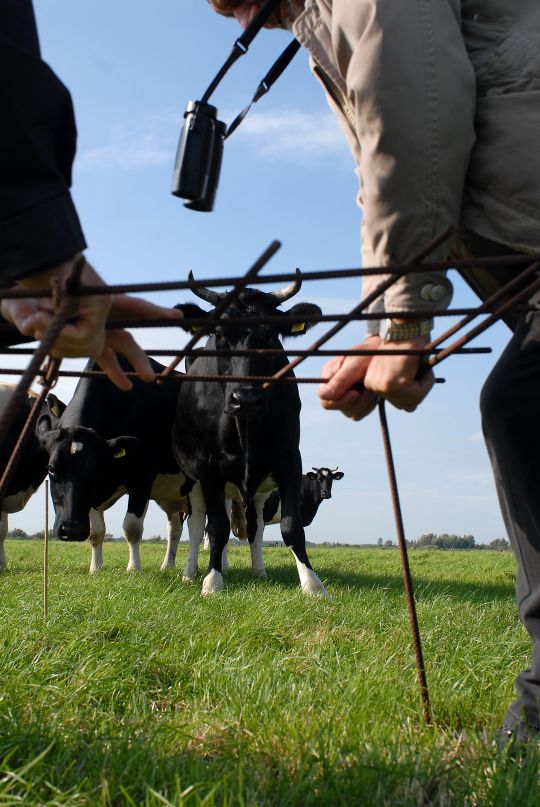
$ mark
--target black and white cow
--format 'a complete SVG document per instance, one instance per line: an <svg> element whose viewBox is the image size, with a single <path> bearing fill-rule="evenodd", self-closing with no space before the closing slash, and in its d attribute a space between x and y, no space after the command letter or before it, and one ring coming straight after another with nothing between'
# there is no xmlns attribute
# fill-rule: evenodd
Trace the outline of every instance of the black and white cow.
<svg viewBox="0 0 540 807"><path fill-rule="evenodd" d="M300 427L300 399L296 383L275 383L265 390L261 384L222 380L218 382L201 380L181 385L173 436L173 447L180 466L187 476L200 482L206 504L207 526L210 542L210 560L202 591L205 596L223 589L222 553L229 536L230 525L225 503L229 485L238 492L246 507L258 494L265 495L277 485L281 502L281 530L283 539L295 557L302 589L307 593L327 596L324 586L311 567L306 551L300 508L301 460L299 449ZM242 290L236 301L229 306L210 336L205 347L188 368L188 374L232 376L271 376L286 365L287 359L279 337L303 334L311 325L302 318L321 312L318 306L307 304L296 305L286 313L296 318L294 324L264 324L256 321L244 324L227 324L233 318L283 317L277 307L298 292L301 282L299 277L293 284L280 292L268 293L249 288ZM248 519L247 528L252 554L252 566L255 573L265 575L261 549L262 532ZM224 299L224 294L198 288L196 295L215 306ZM230 357L230 349L251 349L264 350L270 348L278 352ZM181 306L186 316L206 317L208 313L196 306ZM217 351L217 356L207 355L205 351Z"/></svg>
<svg viewBox="0 0 540 807"><path fill-rule="evenodd" d="M130 549L128 571L138 571L141 567L139 550L148 503L151 498L166 512L170 525L168 550L162 569L173 565L182 526L181 513L190 512L204 524L204 505L193 490L194 484L181 473L172 452L171 436L181 375L174 374L161 383L146 383L134 378L131 392L122 392L105 377L80 378L73 397L56 425L48 415L42 415L38 420L37 433L49 456L49 470L52 497L56 515L55 532L61 540L82 541L88 538L96 549L93 571L97 569L101 560L101 548L105 531L103 512L127 492L128 498L127 513L122 527ZM151 359L155 372L159 373L164 367ZM86 369L99 369L91 360Z"/></svg>
<svg viewBox="0 0 540 807"><path fill-rule="evenodd" d="M7 568L7 562L4 543L8 530L8 514L19 512L24 508L30 498L37 490L45 478L47 472L48 456L42 447L35 433L32 430L8 486L6 494L0 504L1 517L0 538L0 568ZM0 469L3 471L11 455L13 449L37 396L30 391L11 429L9 438L5 440L0 448ZM0 384L0 417L8 404L15 389L14 385ZM42 405L42 414L47 413L52 421L56 421L65 406L56 398L56 407L52 412L47 402Z"/></svg>
<svg viewBox="0 0 540 807"><path fill-rule="evenodd" d="M322 501L331 498L331 494L333 481L341 480L344 474L336 469L323 468L314 468L302 477L301 492L301 517L303 526L307 527L312 523ZM279 491L276 489L269 494L263 506L263 520L265 525L280 523L281 513Z"/></svg>

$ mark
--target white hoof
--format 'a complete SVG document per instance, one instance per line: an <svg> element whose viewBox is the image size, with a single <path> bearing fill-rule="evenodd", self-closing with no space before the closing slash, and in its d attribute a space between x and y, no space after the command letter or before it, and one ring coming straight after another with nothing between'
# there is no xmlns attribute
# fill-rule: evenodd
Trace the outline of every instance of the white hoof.
<svg viewBox="0 0 540 807"><path fill-rule="evenodd" d="M183 571L183 576L182 578L183 582L193 582L197 576L198 570L197 566L193 567L188 565L186 565Z"/></svg>
<svg viewBox="0 0 540 807"><path fill-rule="evenodd" d="M253 576L259 579L265 579L267 578L267 574L266 569L262 568L264 569L252 569Z"/></svg>
<svg viewBox="0 0 540 807"><path fill-rule="evenodd" d="M91 574L95 574L100 571L102 567L100 566L91 566L89 570L90 575Z"/></svg>
<svg viewBox="0 0 540 807"><path fill-rule="evenodd" d="M206 596L220 592L224 588L224 584L222 574L213 568L205 577L203 583L201 592L202 596Z"/></svg>
<svg viewBox="0 0 540 807"><path fill-rule="evenodd" d="M302 586L302 591L306 594L312 596L316 596L324 598L330 600L331 596L326 590L324 586L320 580L315 576L315 580L311 579Z"/></svg>
<svg viewBox="0 0 540 807"><path fill-rule="evenodd" d="M176 568L173 562L166 562L164 561L160 567L160 571L165 571Z"/></svg>
<svg viewBox="0 0 540 807"><path fill-rule="evenodd" d="M142 571L141 567L140 566L138 567L134 565L129 564L127 567L126 571L129 573L138 573Z"/></svg>

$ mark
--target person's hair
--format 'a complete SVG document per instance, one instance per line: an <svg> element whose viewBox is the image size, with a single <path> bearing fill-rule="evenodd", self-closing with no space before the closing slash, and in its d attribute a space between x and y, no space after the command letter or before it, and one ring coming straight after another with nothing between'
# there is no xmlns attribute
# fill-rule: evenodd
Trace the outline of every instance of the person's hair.
<svg viewBox="0 0 540 807"><path fill-rule="evenodd" d="M234 9L242 5L243 0L207 0L212 5L213 9L219 13L224 16L230 17L234 17Z"/></svg>

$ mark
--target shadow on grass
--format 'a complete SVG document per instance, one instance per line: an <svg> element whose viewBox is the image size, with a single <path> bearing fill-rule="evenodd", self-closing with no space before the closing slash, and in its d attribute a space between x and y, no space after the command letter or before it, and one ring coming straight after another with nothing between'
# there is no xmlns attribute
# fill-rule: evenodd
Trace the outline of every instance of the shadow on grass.
<svg viewBox="0 0 540 807"><path fill-rule="evenodd" d="M514 585L510 582L465 582L457 580L435 580L413 575L413 581L415 596L418 601L431 599L442 596L448 596L465 601L481 602L498 601L513 601L515 597ZM384 590L399 595L403 595L403 580L401 574L375 574L342 570L317 564L315 570L329 590L336 587L357 591L374 590ZM261 585L298 588L299 583L295 565L269 566L267 580L261 581ZM231 568L224 576L227 587L240 586L254 582L254 578L249 570Z"/></svg>

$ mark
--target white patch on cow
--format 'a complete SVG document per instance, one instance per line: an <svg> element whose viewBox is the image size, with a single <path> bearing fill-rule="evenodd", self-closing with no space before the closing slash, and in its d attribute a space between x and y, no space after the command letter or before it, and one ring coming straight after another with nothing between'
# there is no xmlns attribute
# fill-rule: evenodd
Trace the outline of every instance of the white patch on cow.
<svg viewBox="0 0 540 807"><path fill-rule="evenodd" d="M190 494L190 501L192 513L188 520L189 540L189 546L188 557L183 572L183 582L191 582L195 579L198 569L198 557L199 547L203 539L206 516L206 507L200 484L196 484Z"/></svg>
<svg viewBox="0 0 540 807"><path fill-rule="evenodd" d="M204 578L201 592L202 596L206 596L220 592L224 588L224 584L222 574L213 568Z"/></svg>
<svg viewBox="0 0 540 807"><path fill-rule="evenodd" d="M72 441L70 447L70 454L75 454L82 451L83 450L83 446L82 442Z"/></svg>
<svg viewBox="0 0 540 807"><path fill-rule="evenodd" d="M8 517L7 513L3 512L1 514L0 537L0 569L4 569L7 568L7 559L5 553L5 549L4 545L5 539L7 535L8 529Z"/></svg>
<svg viewBox="0 0 540 807"><path fill-rule="evenodd" d="M267 576L263 558L262 549L264 530L263 509L265 501L269 494L268 490L264 490L254 495L253 503L256 513L256 533L253 541L250 545L252 568L253 575L259 578L266 578Z"/></svg>
<svg viewBox="0 0 540 807"><path fill-rule="evenodd" d="M161 502L170 506L170 511L174 510L178 513L181 508L173 505L180 504L186 501L186 497L180 497L180 490L186 479L185 474L177 473L174 474L160 474L156 475L151 491L151 499Z"/></svg>
<svg viewBox="0 0 540 807"><path fill-rule="evenodd" d="M161 567L161 571L175 568L177 547L182 535L183 527L182 519L179 513L173 513L167 516L167 547L164 559Z"/></svg>
<svg viewBox="0 0 540 807"><path fill-rule="evenodd" d="M323 597L327 599L331 599L331 597L318 577L313 570L309 568L297 558L291 547L292 553L295 559L300 580L301 589L306 594Z"/></svg>
<svg viewBox="0 0 540 807"><path fill-rule="evenodd" d="M127 570L129 572L142 570L140 559L140 544L142 540L144 522L144 518L146 513L146 509L144 515L140 518L129 512L125 516L123 524L123 529L125 537L128 542L130 555Z"/></svg>
<svg viewBox="0 0 540 807"><path fill-rule="evenodd" d="M89 515L90 523L90 532L89 539L92 550L90 567L89 572L94 573L100 570L103 565L103 543L106 530L103 512L91 508Z"/></svg>
<svg viewBox="0 0 540 807"><path fill-rule="evenodd" d="M30 486L27 490L18 492L18 493L5 497L2 504L2 511L6 513L14 513L19 512L23 509L30 498L36 491L36 487Z"/></svg>

